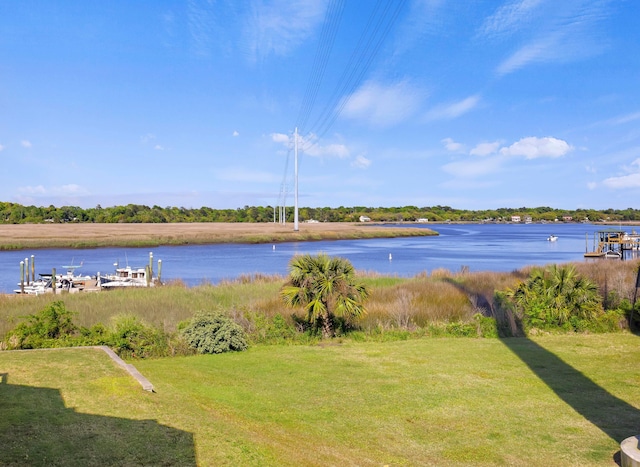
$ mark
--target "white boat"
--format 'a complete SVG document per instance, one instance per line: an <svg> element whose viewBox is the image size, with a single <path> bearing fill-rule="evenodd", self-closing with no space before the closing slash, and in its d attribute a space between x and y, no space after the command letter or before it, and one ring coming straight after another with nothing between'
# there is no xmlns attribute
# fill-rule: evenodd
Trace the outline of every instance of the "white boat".
<svg viewBox="0 0 640 467"><path fill-rule="evenodd" d="M547 241L554 242L558 240L558 237L554 235L549 235L551 236L547 237Z"/></svg>
<svg viewBox="0 0 640 467"><path fill-rule="evenodd" d="M55 279L55 286L56 290L72 292L77 292L83 289L87 286L95 282L95 278L87 275L79 275L75 273L77 269L81 267L81 265L75 266L62 266L66 269L65 273L56 274ZM40 273L38 279L28 282L22 284L18 283L20 288L14 289L14 293L32 295L39 295L47 293L53 293L53 285L52 274L44 274Z"/></svg>
<svg viewBox="0 0 640 467"><path fill-rule="evenodd" d="M21 288L14 289L14 293L20 294L33 295L40 295L53 292L52 285L51 274L43 275L41 274L39 279L32 281L28 283L18 284Z"/></svg>
<svg viewBox="0 0 640 467"><path fill-rule="evenodd" d="M130 266L122 267L116 267L116 271L115 274L100 275L99 280L100 288L107 289L137 287L148 287L155 286L158 280L148 275L148 268L143 267L135 268Z"/></svg>

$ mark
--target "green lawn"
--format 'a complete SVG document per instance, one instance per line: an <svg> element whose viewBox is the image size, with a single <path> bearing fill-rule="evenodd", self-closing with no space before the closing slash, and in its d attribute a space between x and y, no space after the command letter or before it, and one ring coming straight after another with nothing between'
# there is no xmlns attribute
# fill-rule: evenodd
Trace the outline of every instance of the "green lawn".
<svg viewBox="0 0 640 467"><path fill-rule="evenodd" d="M154 384L157 394L147 393L101 352L89 350L65 350L0 353L0 373L5 374L0 389L0 465L71 465L311 465L612 465L621 440L640 431L640 338L627 334L549 336L529 339L426 339L381 343L334 343L324 346L260 346L243 353L138 361L132 362Z"/></svg>

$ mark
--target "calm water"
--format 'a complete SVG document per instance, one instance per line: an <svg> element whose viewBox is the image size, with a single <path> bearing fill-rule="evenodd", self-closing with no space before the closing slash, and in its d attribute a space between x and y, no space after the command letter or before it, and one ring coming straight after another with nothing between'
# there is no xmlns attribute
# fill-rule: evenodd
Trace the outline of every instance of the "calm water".
<svg viewBox="0 0 640 467"><path fill-rule="evenodd" d="M471 271L510 271L526 265L582 261L586 249L593 250L593 233L608 226L584 224L478 224L453 225L449 224L430 224L423 227L437 230L441 235L433 237L281 243L276 245L240 245L234 244L198 246L160 247L152 249L156 270L158 258L162 260L162 280L181 279L189 285L196 285L206 281L213 283L251 273L286 274L288 263L295 254L320 252L349 259L356 269L406 277L442 267L456 272L466 265ZM93 275L112 272L117 261L120 265L143 266L148 263L150 250L146 248L102 248L98 249L59 249L10 252L0 252L0 293L8 293L17 288L20 274L20 261L35 255L36 273L50 272L53 267L64 273L63 266L83 263L77 273ZM552 234L559 236L558 242L549 242L545 239Z"/></svg>

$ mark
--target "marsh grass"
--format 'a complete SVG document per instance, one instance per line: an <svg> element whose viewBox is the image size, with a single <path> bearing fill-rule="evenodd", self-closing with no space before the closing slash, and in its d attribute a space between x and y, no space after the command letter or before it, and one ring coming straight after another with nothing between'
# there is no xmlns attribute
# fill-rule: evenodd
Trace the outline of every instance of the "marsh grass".
<svg viewBox="0 0 640 467"><path fill-rule="evenodd" d="M68 309L77 313L75 321L79 326L90 327L97 323L109 324L116 315L132 315L168 333L174 332L180 323L191 318L197 310L220 310L232 316L249 332L259 332L263 337L268 333L259 330L262 325L272 325L275 319L283 318L293 329L301 330L297 323L306 316L302 309L286 307L278 292L287 278L275 275L252 274L215 285L205 283L195 287L187 287L178 280L162 287L92 293L48 295L34 297L0 296L0 339L16 325L22 317L36 313L55 300L63 300ZM371 272L359 272L358 275L372 293L366 305L369 313L355 325L364 333L396 330L424 335L426 329L436 330L425 334L447 334L447 326L451 323L475 325L474 314L495 318L502 323L509 321L502 310L495 307L494 298L496 291L514 287L518 282L526 279L532 268L528 267L506 273L435 270L430 274L422 273L411 278L384 276ZM608 297L604 303L616 308L622 299L632 300L635 290L635 281L639 260L627 261L605 261L574 263L580 273L596 282L603 297ZM462 329L461 334L466 335L469 329ZM457 332L455 328L448 329Z"/></svg>
<svg viewBox="0 0 640 467"><path fill-rule="evenodd" d="M88 248L111 247L153 247L161 245L188 245L230 243L277 243L287 241L301 241L406 237L436 235L432 230L420 228L398 228L376 225L366 225L359 223L322 223L301 225L298 232L280 224L268 223L194 223L130 224L126 223L105 224L77 223L75 224L34 224L0 225L0 250L9 250L43 248Z"/></svg>
<svg viewBox="0 0 640 467"><path fill-rule="evenodd" d="M473 309L466 295L447 282L422 278L415 278L384 287L378 287L374 288L367 306L368 313L361 322L361 326L366 329L381 327L386 329L395 328L409 330L427 326L430 322L467 321L473 314Z"/></svg>

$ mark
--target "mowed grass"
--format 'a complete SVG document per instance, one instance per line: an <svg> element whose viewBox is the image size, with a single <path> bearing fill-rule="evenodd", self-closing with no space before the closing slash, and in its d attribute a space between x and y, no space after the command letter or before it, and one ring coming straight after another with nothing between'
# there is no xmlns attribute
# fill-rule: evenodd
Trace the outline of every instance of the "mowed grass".
<svg viewBox="0 0 640 467"><path fill-rule="evenodd" d="M147 393L102 353L94 350L61 350L0 353L0 373L6 374L0 388L0 464L61 465L254 465L258 466L373 465L521 465L525 466L612 465L621 440L640 432L640 365L640 338L627 333L600 335L568 335L505 339L436 338L378 343L335 342L313 346L256 346L242 353L135 361L136 367L154 384L157 393Z"/></svg>

